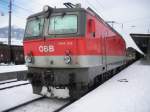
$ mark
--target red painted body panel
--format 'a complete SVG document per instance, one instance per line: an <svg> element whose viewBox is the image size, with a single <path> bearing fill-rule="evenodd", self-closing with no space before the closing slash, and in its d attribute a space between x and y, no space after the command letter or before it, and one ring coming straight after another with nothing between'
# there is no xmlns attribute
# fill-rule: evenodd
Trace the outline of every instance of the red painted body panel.
<svg viewBox="0 0 150 112"><path fill-rule="evenodd" d="M54 55L52 56L57 55L55 56L65 55L68 50L70 51L70 55L102 55L102 53L100 49L98 48L100 44L100 40L96 39L96 40L91 41L88 39L83 38L85 37L77 37L73 38L61 38L45 39L47 40L41 39L33 41L32 40L24 41L24 43L25 55L26 55L31 52L33 53L33 56L45 56L43 55L47 56ZM39 47L39 46L43 45L41 46L46 46L53 45L54 47L54 51L52 52L40 52ZM92 44L95 43L95 45Z"/></svg>
<svg viewBox="0 0 150 112"><path fill-rule="evenodd" d="M109 56L125 56L126 52L126 45L124 39L119 35L115 32L111 30L111 28L109 27L102 21L98 19L94 16L88 13L86 15L87 18L86 23L87 24L86 31L86 38L88 38L91 44L90 49L93 49L95 45L96 44L97 44L97 50L100 49L101 54ZM89 27L88 22L92 19L95 23L94 22L95 28L95 37L91 35L90 31L89 33L90 25ZM95 42L94 39L95 40L97 41ZM99 41L101 42L97 42L98 41Z"/></svg>
<svg viewBox="0 0 150 112"><path fill-rule="evenodd" d="M25 55L29 54L31 51L33 56L58 56L65 55L68 50L69 50L70 55L104 55L105 51L104 53L105 48L101 45L104 45L102 38L88 39L90 38L66 38L60 39L61 38L57 39L48 39L44 41L44 39L41 39L33 41L24 41L24 49ZM124 54L125 53L121 50L125 48L121 45L120 46L120 48L118 48L117 43L119 46L119 41L114 40L110 38L110 39L106 41L106 55L111 56L123 56ZM39 47L42 46L54 46L54 51L50 52L40 52Z"/></svg>

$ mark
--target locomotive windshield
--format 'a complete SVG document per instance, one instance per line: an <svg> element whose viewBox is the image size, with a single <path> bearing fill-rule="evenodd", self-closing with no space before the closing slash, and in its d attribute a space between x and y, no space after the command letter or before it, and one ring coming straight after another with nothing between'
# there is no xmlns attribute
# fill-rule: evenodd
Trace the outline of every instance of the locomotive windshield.
<svg viewBox="0 0 150 112"><path fill-rule="evenodd" d="M25 37L37 37L41 35L43 27L44 21L44 19L42 18L38 18L31 20L27 22L26 30L25 33Z"/></svg>
<svg viewBox="0 0 150 112"><path fill-rule="evenodd" d="M43 38L50 38L71 37L79 37L85 35L86 23L86 17L85 13L83 9L70 8L64 9L62 7L62 10L58 9L55 9L55 11L49 14L48 12L42 12L34 14L28 17L26 27L24 38L26 40L30 39Z"/></svg>
<svg viewBox="0 0 150 112"><path fill-rule="evenodd" d="M49 23L49 34L64 34L77 33L77 15L67 15L61 16L62 15L58 16L54 16L50 18Z"/></svg>

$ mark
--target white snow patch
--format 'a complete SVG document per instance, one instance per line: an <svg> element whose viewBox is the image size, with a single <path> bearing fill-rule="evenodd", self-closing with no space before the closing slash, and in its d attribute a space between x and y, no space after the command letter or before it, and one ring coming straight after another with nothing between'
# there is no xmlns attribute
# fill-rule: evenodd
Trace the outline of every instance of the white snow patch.
<svg viewBox="0 0 150 112"><path fill-rule="evenodd" d="M27 105L14 110L14 111L11 112L53 112L57 109L69 102L70 101L64 100L60 100L54 99L44 98L46 99L42 99Z"/></svg>
<svg viewBox="0 0 150 112"><path fill-rule="evenodd" d="M68 98L69 96L69 89L67 87L63 89L53 88L55 87L50 87L50 93L47 88L48 87L43 86L42 89L41 94L48 97L52 97L63 98Z"/></svg>
<svg viewBox="0 0 150 112"><path fill-rule="evenodd" d="M50 97L51 96L50 91L49 93L47 87L43 86L42 89L41 94L45 96Z"/></svg>
<svg viewBox="0 0 150 112"><path fill-rule="evenodd" d="M79 100L69 106L63 110L61 111L64 112L150 112L150 86L149 88L150 82L150 65L144 65L139 61L138 61L121 72L91 92L83 97Z"/></svg>
<svg viewBox="0 0 150 112"><path fill-rule="evenodd" d="M26 65L11 65L9 66L0 66L0 73L14 72L17 71L23 71L27 70L27 69Z"/></svg>
<svg viewBox="0 0 150 112"><path fill-rule="evenodd" d="M3 84L0 85L0 89L3 88L9 87L12 86L18 85L26 83L29 83L29 81L16 81L18 82L14 82Z"/></svg>
<svg viewBox="0 0 150 112"><path fill-rule="evenodd" d="M32 92L32 88L30 84L22 86L21 86L5 90L1 90L0 93L0 111L2 111L9 108L13 107L26 102L31 100L34 99L41 97L41 96L33 94Z"/></svg>
<svg viewBox="0 0 150 112"><path fill-rule="evenodd" d="M69 89L67 87L63 89L59 89L53 88L51 89L53 94L54 94L55 97L62 98L68 98L69 96Z"/></svg>
<svg viewBox="0 0 150 112"><path fill-rule="evenodd" d="M23 40L19 40L19 39L12 38L11 41L11 45L18 45L22 46L23 44ZM8 44L8 38L0 38L0 42L2 42L4 44Z"/></svg>

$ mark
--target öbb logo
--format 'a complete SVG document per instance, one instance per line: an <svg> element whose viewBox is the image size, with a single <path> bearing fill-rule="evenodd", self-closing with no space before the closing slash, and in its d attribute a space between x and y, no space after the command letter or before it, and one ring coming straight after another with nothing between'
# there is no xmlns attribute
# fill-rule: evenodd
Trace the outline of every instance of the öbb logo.
<svg viewBox="0 0 150 112"><path fill-rule="evenodd" d="M46 52L44 53L49 52L54 52L55 50L53 45L47 45L49 46L45 45L41 45L40 47L39 45L39 51L42 52Z"/></svg>

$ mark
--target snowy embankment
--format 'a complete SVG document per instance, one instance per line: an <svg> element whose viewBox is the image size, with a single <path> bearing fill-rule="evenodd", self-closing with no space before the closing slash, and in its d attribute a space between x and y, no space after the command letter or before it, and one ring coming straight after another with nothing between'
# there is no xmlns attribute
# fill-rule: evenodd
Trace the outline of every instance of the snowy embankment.
<svg viewBox="0 0 150 112"><path fill-rule="evenodd" d="M62 112L150 112L150 65L144 65L140 62L142 61L137 61L137 62L127 68L118 74L108 81L97 88L74 103L63 110Z"/></svg>
<svg viewBox="0 0 150 112"><path fill-rule="evenodd" d="M9 66L0 66L0 73L14 72L19 71L23 71L27 70L27 69L26 65L11 65Z"/></svg>

